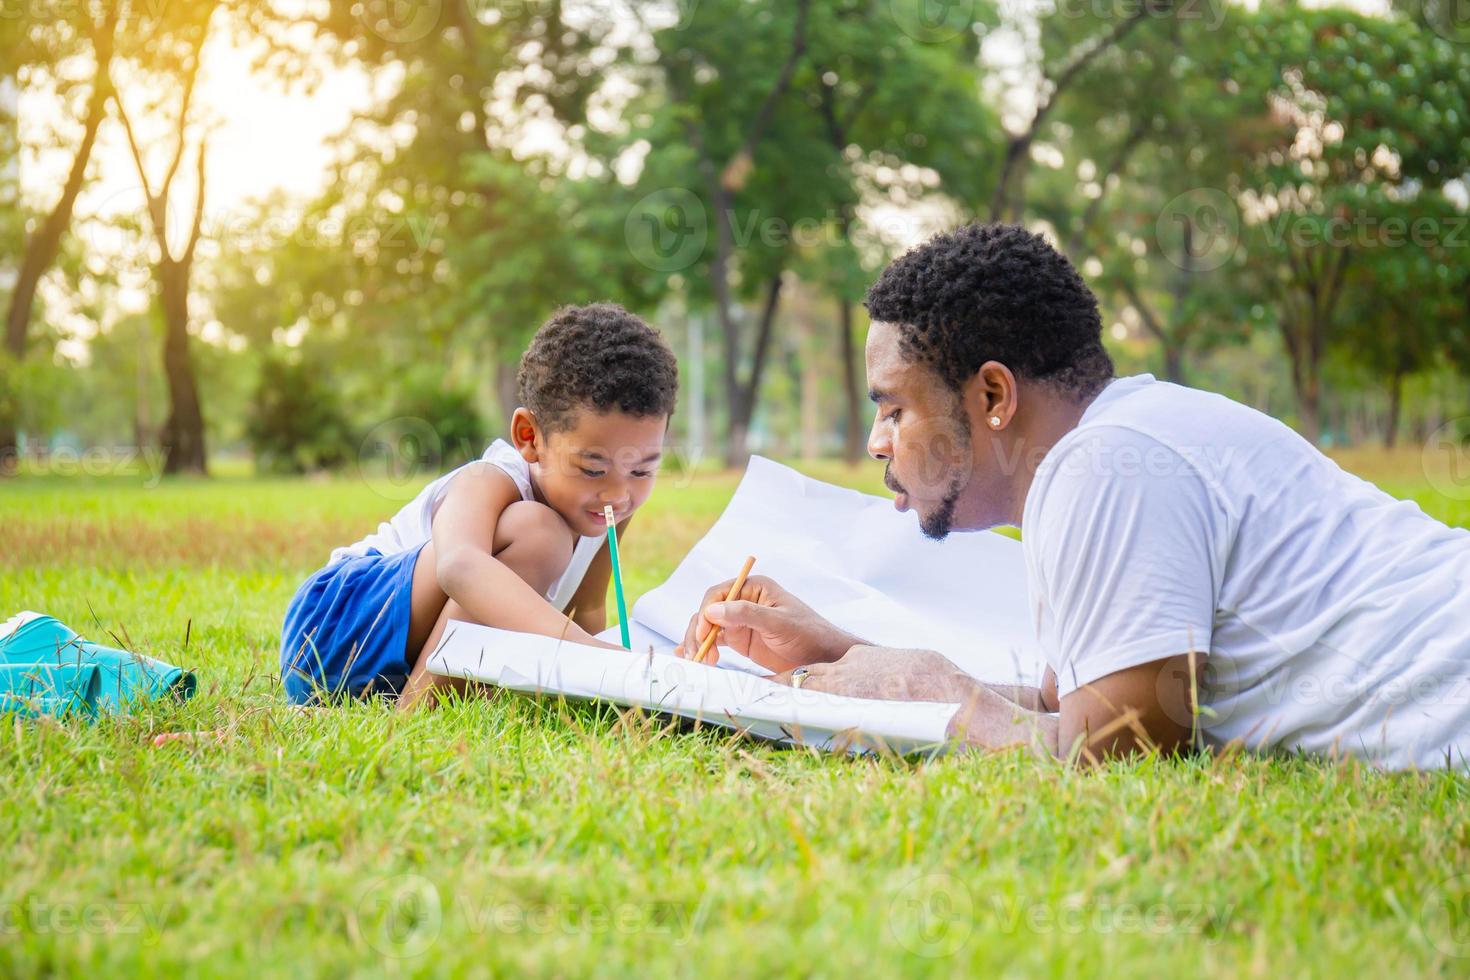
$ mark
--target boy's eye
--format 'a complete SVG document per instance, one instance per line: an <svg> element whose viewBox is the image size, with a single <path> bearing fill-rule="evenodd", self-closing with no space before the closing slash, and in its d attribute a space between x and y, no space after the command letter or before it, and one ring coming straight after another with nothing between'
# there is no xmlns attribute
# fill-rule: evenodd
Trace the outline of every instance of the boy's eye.
<svg viewBox="0 0 1470 980"><path fill-rule="evenodd" d="M581 471L586 477L594 479L600 478L605 475L605 471L596 471L581 467Z"/></svg>
<svg viewBox="0 0 1470 980"><path fill-rule="evenodd" d="M631 472L635 478L644 479L650 478L654 476L654 471L648 470L639 470Z"/></svg>

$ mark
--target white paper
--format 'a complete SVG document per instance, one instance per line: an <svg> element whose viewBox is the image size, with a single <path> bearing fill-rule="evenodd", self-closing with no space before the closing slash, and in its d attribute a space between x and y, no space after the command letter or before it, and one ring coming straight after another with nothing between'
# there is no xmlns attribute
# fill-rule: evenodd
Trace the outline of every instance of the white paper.
<svg viewBox="0 0 1470 980"><path fill-rule="evenodd" d="M954 533L941 543L923 537L915 515L897 513L891 500L825 484L765 458L755 456L725 512L664 584L644 595L633 608L630 627L635 651L669 652L683 636L707 589L736 575L748 554L758 557L753 574L769 576L833 623L877 645L937 650L976 678L993 683L1037 685L1040 675L1040 659L1031 622L1024 564L1020 543L992 532ZM721 647L721 666L735 666L734 651ZM619 643L617 628L602 633L602 638Z"/></svg>
<svg viewBox="0 0 1470 980"><path fill-rule="evenodd" d="M784 742L837 750L884 749L904 754L933 749L944 744L946 729L958 707L954 704L865 700L791 688L744 672L697 664L670 655L612 651L451 620L439 647L430 656L428 667L433 673L470 679L524 692L557 694L576 699L594 699L676 715Z"/></svg>

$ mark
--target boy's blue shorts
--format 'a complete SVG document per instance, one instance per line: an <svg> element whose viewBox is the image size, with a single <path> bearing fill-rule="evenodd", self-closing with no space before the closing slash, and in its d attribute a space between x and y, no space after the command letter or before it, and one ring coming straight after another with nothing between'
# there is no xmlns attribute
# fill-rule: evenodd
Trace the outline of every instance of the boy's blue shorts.
<svg viewBox="0 0 1470 980"><path fill-rule="evenodd" d="M288 606L282 631L281 650L282 677L287 696L293 703L304 704L347 695L396 694L403 689L411 669L406 650L411 614L411 586L420 547L387 557L373 549L363 556L346 558L319 570L302 584Z"/></svg>

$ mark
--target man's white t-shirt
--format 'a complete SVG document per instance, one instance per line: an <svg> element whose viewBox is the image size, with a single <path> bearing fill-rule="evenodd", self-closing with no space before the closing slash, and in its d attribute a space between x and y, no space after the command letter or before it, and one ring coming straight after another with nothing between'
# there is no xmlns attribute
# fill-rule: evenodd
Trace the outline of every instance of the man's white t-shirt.
<svg viewBox="0 0 1470 980"><path fill-rule="evenodd" d="M1110 673L1194 650L1204 653L1200 729L1206 743L1358 755L1388 768L1464 766L1470 755L1470 530L1451 528L1345 471L1282 423L1228 398L1139 376L1114 380L1090 405L1079 423L1043 458L1024 504L1022 539L1039 640L1063 696Z"/></svg>

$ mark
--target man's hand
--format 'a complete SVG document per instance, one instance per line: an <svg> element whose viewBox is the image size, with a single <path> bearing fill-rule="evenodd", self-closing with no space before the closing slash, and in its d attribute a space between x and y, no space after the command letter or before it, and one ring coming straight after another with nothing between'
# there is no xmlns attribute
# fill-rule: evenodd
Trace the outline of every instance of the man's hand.
<svg viewBox="0 0 1470 980"><path fill-rule="evenodd" d="M718 625L724 632L717 642L733 649L770 670L785 671L800 666L837 660L852 647L863 642L832 625L770 579L763 576L748 577L735 601L724 600L735 580L726 581L706 591L699 613L691 619L682 644L675 650L678 656L693 656L713 627Z"/></svg>
<svg viewBox="0 0 1470 980"><path fill-rule="evenodd" d="M969 748L996 750L1027 744L1047 758L1056 755L1057 716L1029 710L967 674L942 655L932 651L888 649L863 645L855 646L836 663L811 665L801 689L869 699L939 702L960 705L945 734L953 743ZM790 685L790 670L770 679Z"/></svg>
<svg viewBox="0 0 1470 980"><path fill-rule="evenodd" d="M933 651L891 649L857 644L836 662L812 664L801 689L868 699L960 703L972 700L983 685L943 656ZM786 671L770 678L778 683L791 684L791 671Z"/></svg>

